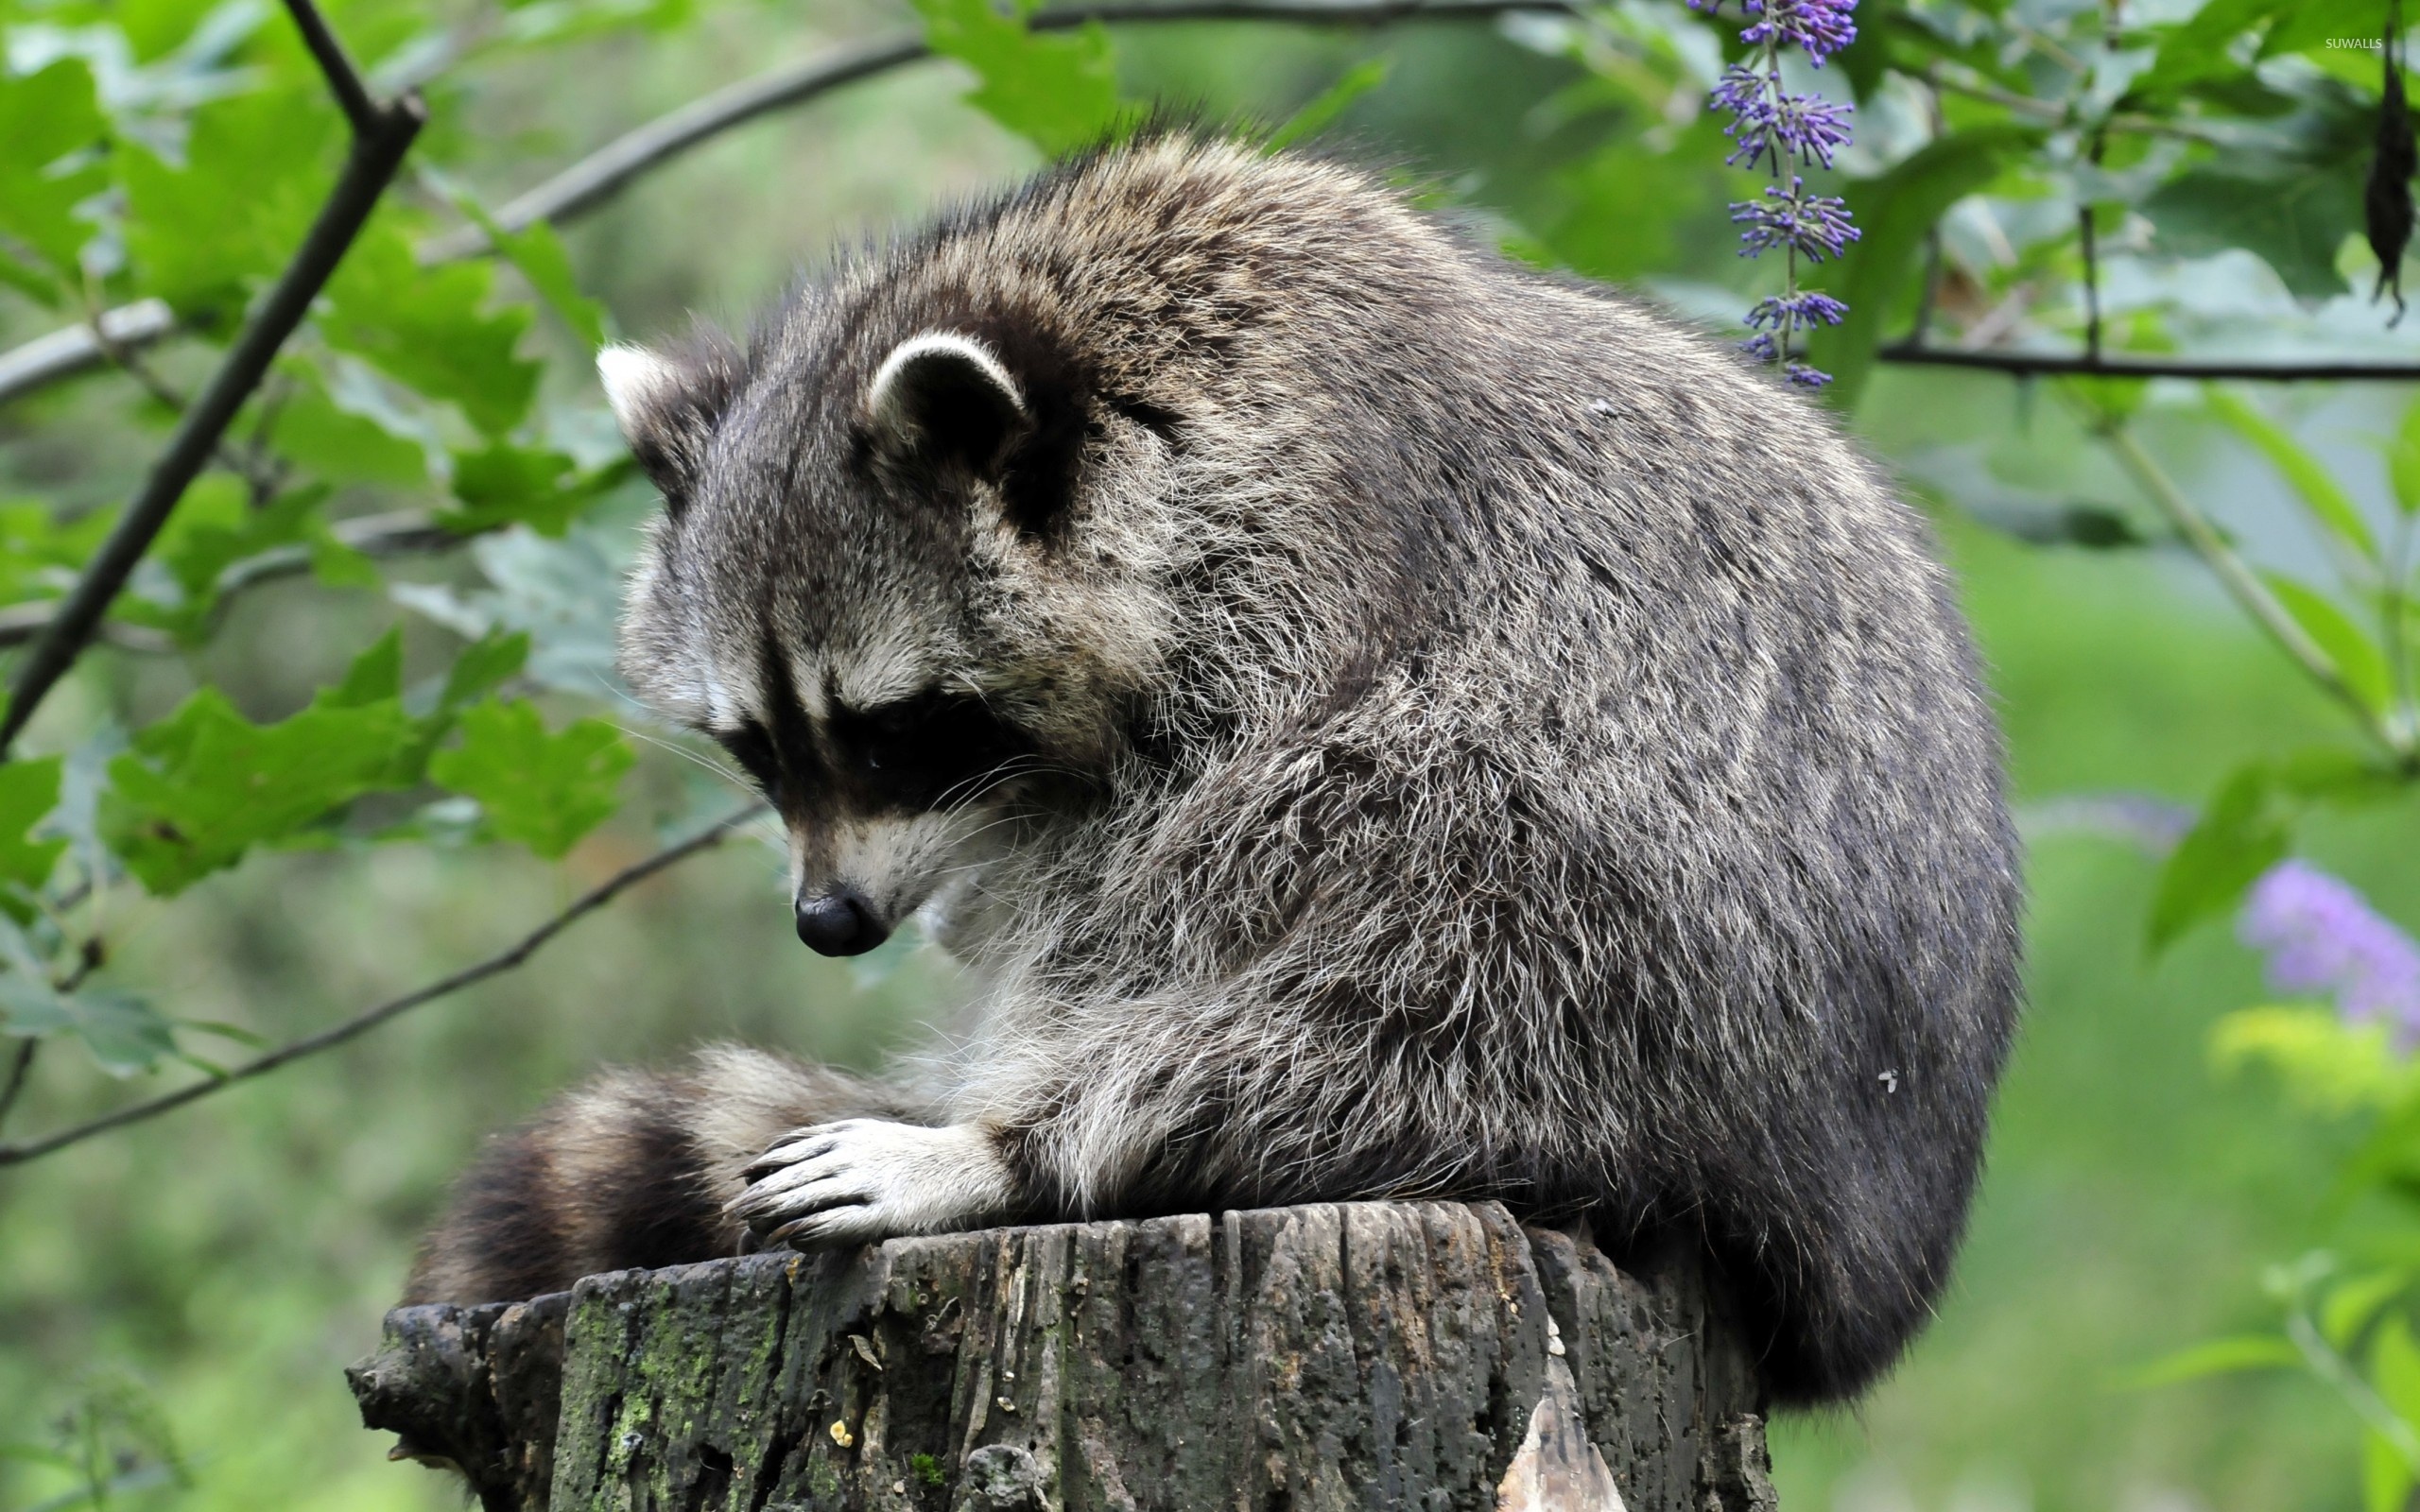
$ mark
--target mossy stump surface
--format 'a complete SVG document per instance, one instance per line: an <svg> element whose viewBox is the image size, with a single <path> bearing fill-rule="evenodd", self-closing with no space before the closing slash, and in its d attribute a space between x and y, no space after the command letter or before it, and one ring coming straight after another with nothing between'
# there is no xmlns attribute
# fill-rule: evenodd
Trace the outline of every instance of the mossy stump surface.
<svg viewBox="0 0 2420 1512"><path fill-rule="evenodd" d="M368 1426L398 1432L405 1451L458 1466L488 1510L721 1512L1201 1509L1268 1512L1416 1508L1424 1512L1773 1512L1755 1389L1745 1357L1692 1277L1637 1280L1564 1232L1523 1228L1495 1204L1361 1203L905 1238L846 1254L771 1253L658 1271L608 1273L524 1304L397 1309L381 1350L349 1372Z"/></svg>

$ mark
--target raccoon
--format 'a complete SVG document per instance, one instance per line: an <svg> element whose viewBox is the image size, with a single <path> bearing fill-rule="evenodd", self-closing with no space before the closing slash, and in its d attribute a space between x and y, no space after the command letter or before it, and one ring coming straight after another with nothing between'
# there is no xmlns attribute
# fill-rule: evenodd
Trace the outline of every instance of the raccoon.
<svg viewBox="0 0 2420 1512"><path fill-rule="evenodd" d="M1817 412L1722 346L1618 295L1512 266L1355 166L1167 132L1099 150L840 266L779 310L751 341L605 352L602 380L633 452L666 499L628 593L621 665L641 697L722 745L786 821L800 937L827 955L864 952L914 917L982 983L975 1023L896 1088L722 1048L680 1076L614 1075L493 1152L427 1250L414 1296L472 1300L564 1285L584 1270L987 1225L1383 1196L1496 1198L1541 1219L1585 1221L1616 1257L1690 1246L1738 1297L1777 1403L1853 1396L1891 1364L1932 1309L1959 1241L2018 998L2018 858L1977 658L1922 522Z"/></svg>

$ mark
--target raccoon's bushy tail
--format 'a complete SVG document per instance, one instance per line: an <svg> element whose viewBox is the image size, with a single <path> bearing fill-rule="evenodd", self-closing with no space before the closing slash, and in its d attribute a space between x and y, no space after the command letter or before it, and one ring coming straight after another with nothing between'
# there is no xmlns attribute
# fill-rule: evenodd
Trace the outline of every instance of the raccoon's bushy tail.
<svg viewBox="0 0 2420 1512"><path fill-rule="evenodd" d="M623 1268L654 1268L740 1253L747 1230L722 1217L723 1205L741 1189L740 1171L784 1132L803 1125L868 1116L920 1122L912 1100L895 1091L832 1071L734 1045L701 1049L687 1069L675 1074L614 1070L556 1103L530 1125L494 1139L457 1185L445 1216L426 1239L406 1287L405 1304L515 1300L567 1288L581 1276Z"/></svg>

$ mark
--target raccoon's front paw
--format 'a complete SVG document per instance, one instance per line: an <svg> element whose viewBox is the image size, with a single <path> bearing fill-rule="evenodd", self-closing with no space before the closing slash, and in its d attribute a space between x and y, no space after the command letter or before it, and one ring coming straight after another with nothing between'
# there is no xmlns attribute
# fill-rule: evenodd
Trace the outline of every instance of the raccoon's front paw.
<svg viewBox="0 0 2420 1512"><path fill-rule="evenodd" d="M726 1210L769 1244L814 1246L863 1243L899 1234L937 1232L971 1227L1006 1210L1011 1193L1010 1172L991 1133L973 1124L929 1127L877 1120L855 1119L794 1129L741 1174L750 1185Z"/></svg>

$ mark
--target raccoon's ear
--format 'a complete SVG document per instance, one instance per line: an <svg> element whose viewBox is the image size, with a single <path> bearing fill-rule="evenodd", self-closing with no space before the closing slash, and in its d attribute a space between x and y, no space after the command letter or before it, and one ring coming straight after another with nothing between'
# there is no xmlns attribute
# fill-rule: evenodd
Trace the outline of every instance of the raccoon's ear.
<svg viewBox="0 0 2420 1512"><path fill-rule="evenodd" d="M884 359L867 388L866 404L877 446L893 456L964 463L978 474L997 480L1015 442L1032 428L1027 401L1020 385L991 349L969 335L929 331L901 341Z"/></svg>
<svg viewBox="0 0 2420 1512"><path fill-rule="evenodd" d="M667 353L630 345L612 345L598 352L597 369L608 401L634 459L660 488L675 515L684 507L711 440L739 383L738 362L729 351L709 345Z"/></svg>

